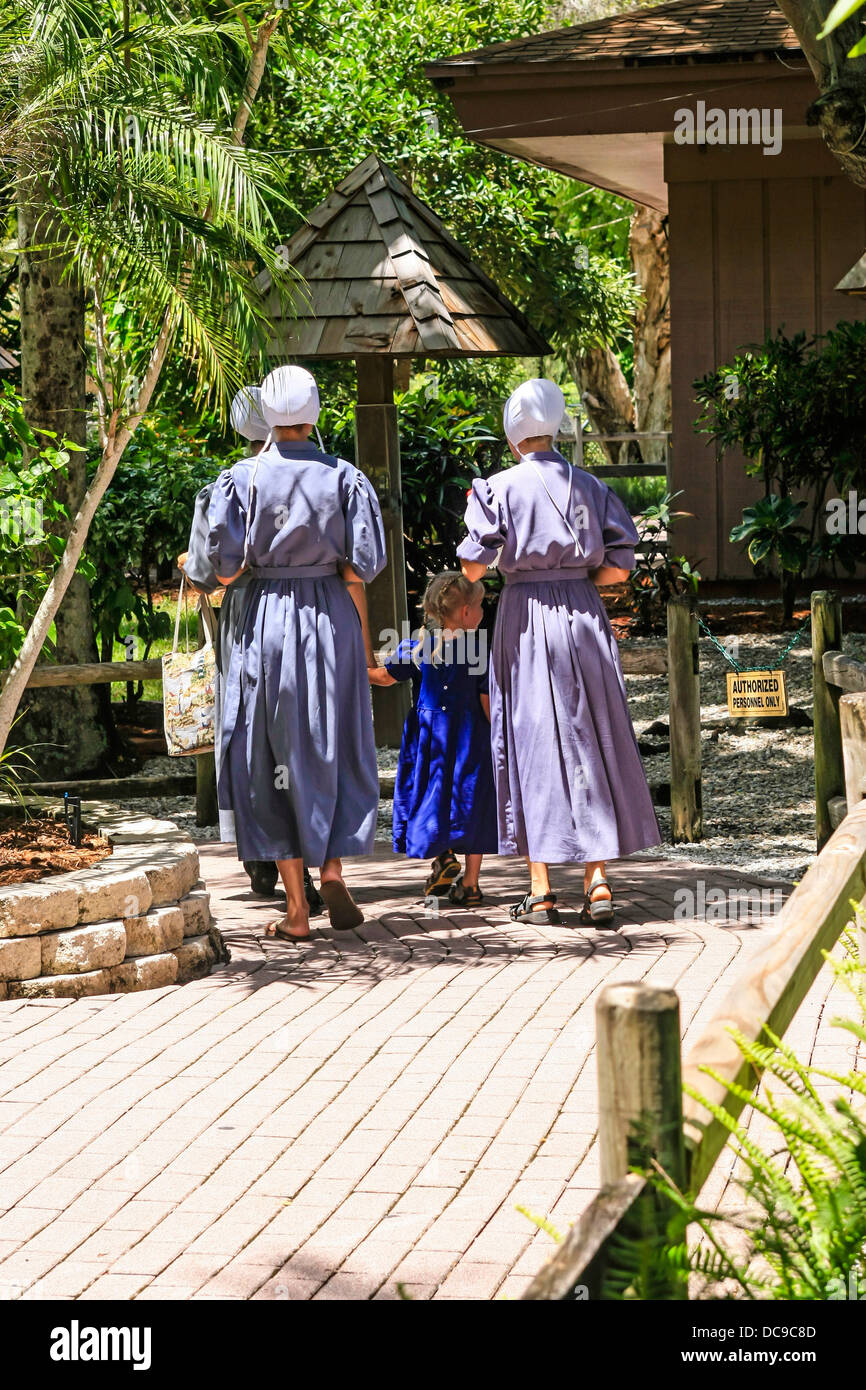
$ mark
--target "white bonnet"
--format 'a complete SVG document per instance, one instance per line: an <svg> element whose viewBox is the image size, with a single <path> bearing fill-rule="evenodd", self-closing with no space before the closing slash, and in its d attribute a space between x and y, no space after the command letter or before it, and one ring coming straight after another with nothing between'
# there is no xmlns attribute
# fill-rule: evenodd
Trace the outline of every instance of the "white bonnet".
<svg viewBox="0 0 866 1390"><path fill-rule="evenodd" d="M246 439L252 441L264 441L268 434L268 425L262 413L261 402L261 389L256 386L247 386L236 394L231 405L231 423L236 432Z"/></svg>
<svg viewBox="0 0 866 1390"><path fill-rule="evenodd" d="M503 415L504 430L508 440L516 447L525 439L540 436L557 436L565 409L565 399L560 387L548 379L530 379L516 389L505 404Z"/></svg>
<svg viewBox="0 0 866 1390"><path fill-rule="evenodd" d="M308 370L296 365L284 365L277 368L266 377L261 387L261 404L266 423L272 427L287 426L306 423L315 425L321 412L318 390L314 377Z"/></svg>

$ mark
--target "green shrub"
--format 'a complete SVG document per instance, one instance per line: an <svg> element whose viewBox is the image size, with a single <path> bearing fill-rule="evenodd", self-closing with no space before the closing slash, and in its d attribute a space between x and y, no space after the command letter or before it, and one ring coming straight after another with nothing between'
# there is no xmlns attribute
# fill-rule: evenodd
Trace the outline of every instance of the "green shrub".
<svg viewBox="0 0 866 1390"><path fill-rule="evenodd" d="M0 668L11 665L23 642L30 619L41 600L65 543L54 531L66 518L65 508L54 496L58 479L65 477L70 451L81 447L65 440L58 444L55 433L41 430L38 439L25 421L21 398L9 383L0 384ZM30 453L29 463L24 462L25 447Z"/></svg>
<svg viewBox="0 0 866 1390"><path fill-rule="evenodd" d="M143 645L137 656L146 658L154 641L169 636L172 621L167 611L154 604L150 574L151 566L168 568L187 547L196 493L230 464L230 459L212 456L203 446L202 438L184 428L159 427L152 419L141 423L129 445L93 521L86 549L86 573L91 586L93 613L100 660L111 661L116 640L124 633L135 632Z"/></svg>
<svg viewBox="0 0 866 1390"><path fill-rule="evenodd" d="M474 478L500 469L508 450L501 436L500 420L490 405L480 409L472 393L438 387L428 378L418 377L406 392L396 394L400 436L404 538L410 608L419 602L429 576L442 570L460 568L456 550L465 533L463 521L467 492ZM325 409L320 424L328 449L354 459L354 404L347 400L341 409Z"/></svg>
<svg viewBox="0 0 866 1390"><path fill-rule="evenodd" d="M865 557L862 537L828 535L824 507L828 490L835 489L841 495L866 488L866 431L864 427L863 382L866 377L866 322L842 322L824 337L808 339L803 332L787 338L781 330L763 344L743 348L730 362L693 383L702 411L694 428L710 437L720 449L739 448L746 456L746 473L763 480L766 509L788 503L796 491L805 494L807 530L795 529L789 517L783 534L778 525L779 516L769 518L770 524L756 529L750 516L731 532L730 540L748 540L751 560L758 566L773 561L780 575L785 619L792 616L797 580L809 566L840 565L850 572Z"/></svg>

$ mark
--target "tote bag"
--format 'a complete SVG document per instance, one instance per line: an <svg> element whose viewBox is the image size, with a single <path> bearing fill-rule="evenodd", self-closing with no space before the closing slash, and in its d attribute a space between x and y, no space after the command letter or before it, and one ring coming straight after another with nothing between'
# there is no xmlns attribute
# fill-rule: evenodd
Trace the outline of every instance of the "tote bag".
<svg viewBox="0 0 866 1390"><path fill-rule="evenodd" d="M178 650L180 620L185 580L182 576L171 652L162 656L164 727L168 754L172 756L187 756L213 752L215 740L215 708L216 664L211 625L202 615L205 638L204 646L196 650L189 651L188 619L186 625L186 650Z"/></svg>

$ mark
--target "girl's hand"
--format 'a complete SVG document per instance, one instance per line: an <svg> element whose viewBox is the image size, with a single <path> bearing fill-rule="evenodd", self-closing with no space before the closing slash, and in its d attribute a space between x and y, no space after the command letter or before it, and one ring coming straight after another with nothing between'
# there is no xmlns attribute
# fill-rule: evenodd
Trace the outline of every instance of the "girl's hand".
<svg viewBox="0 0 866 1390"><path fill-rule="evenodd" d="M490 699L489 695L485 693L480 693L480 703L489 724L490 721Z"/></svg>
<svg viewBox="0 0 866 1390"><path fill-rule="evenodd" d="M371 685L382 687L387 687L396 683L395 678L389 674L385 668L370 664L367 669L368 673L368 677Z"/></svg>

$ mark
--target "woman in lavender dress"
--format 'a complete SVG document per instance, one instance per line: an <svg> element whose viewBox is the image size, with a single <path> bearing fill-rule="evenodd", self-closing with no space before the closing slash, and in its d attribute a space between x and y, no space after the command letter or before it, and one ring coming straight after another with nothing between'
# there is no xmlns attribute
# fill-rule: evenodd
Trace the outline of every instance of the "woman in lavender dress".
<svg viewBox="0 0 866 1390"><path fill-rule="evenodd" d="M322 452L308 439L320 412L313 376L300 367L280 367L262 383L261 404L274 441L254 459L243 460L217 478L209 508L208 556L221 583L231 584L244 569L250 574L244 613L232 655L223 697L219 805L233 812L239 859L275 860L286 890L287 916L268 930L294 940L310 935L302 875L303 863L321 867L321 890L333 926L344 930L364 920L342 880L341 857L372 852L378 803L378 775L366 668L373 663L364 587L385 565L384 535L377 497L367 478L350 463Z"/></svg>
<svg viewBox="0 0 866 1390"><path fill-rule="evenodd" d="M458 549L466 576L478 580L495 561L504 577L492 647L490 679L492 744L497 795L500 854L526 856L532 891L510 912L516 920L559 921L547 865L582 861L585 865L583 923L610 921L614 910L604 862L660 843L658 826L631 722L616 643L597 588L624 580L633 567L637 533L625 506L601 480L569 464L552 446L564 412L563 394L553 382L535 379L518 388L505 407L505 431L517 465L472 486L465 518L468 536Z"/></svg>
<svg viewBox="0 0 866 1390"><path fill-rule="evenodd" d="M215 697L215 750L217 771L220 765L221 713L222 693L231 663L232 650L244 611L249 573L243 572L235 583L225 589L217 614L217 626L214 640L217 660ZM209 531L208 512L214 484L210 482L197 493L187 552L178 557L177 563L195 592L208 595L221 588L207 555L206 549ZM247 386L237 393L232 402L230 414L233 427L249 445L247 457L258 456L270 432L261 410L259 386ZM276 885L279 877L275 863L246 860L244 866L254 892L265 897L276 896ZM305 895L312 915L324 911L324 904L305 867L304 874ZM219 816L221 841L235 843L233 814L224 809Z"/></svg>

